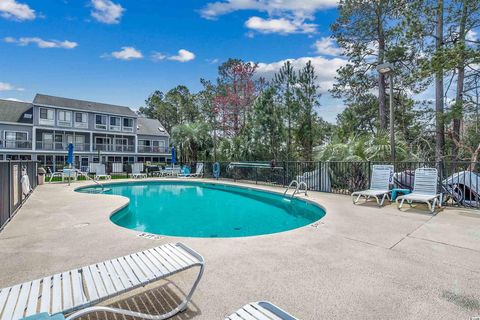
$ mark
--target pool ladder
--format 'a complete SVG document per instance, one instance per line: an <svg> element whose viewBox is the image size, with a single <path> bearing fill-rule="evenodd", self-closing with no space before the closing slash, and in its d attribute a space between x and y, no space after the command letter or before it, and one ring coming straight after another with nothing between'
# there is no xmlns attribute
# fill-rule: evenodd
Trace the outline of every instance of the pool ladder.
<svg viewBox="0 0 480 320"><path fill-rule="evenodd" d="M297 194L304 193L306 197L307 195L307 193L308 187L306 183L302 181L303 182L299 182L296 180L292 180L286 189L283 195L286 196L287 192L292 188L294 188L294 191L290 197L292 198ZM305 188L303 189L302 190L302 185Z"/></svg>
<svg viewBox="0 0 480 320"><path fill-rule="evenodd" d="M105 189L105 185L100 183L100 182L94 179L93 179L84 172L77 170L77 174L78 173L82 176L84 176L87 180L91 180L92 181L98 186L102 188L100 192L98 193L102 193L106 191Z"/></svg>

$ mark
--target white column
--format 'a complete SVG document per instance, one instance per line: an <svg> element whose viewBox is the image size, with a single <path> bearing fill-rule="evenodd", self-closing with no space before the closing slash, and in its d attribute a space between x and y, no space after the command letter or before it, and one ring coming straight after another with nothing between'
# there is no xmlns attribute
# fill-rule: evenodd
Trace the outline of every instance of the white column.
<svg viewBox="0 0 480 320"><path fill-rule="evenodd" d="M36 149L36 129L37 128L33 127L32 134L32 150L35 151Z"/></svg>
<svg viewBox="0 0 480 320"><path fill-rule="evenodd" d="M135 135L135 153L138 153L138 137L139 136Z"/></svg>
<svg viewBox="0 0 480 320"><path fill-rule="evenodd" d="M90 142L89 144L90 152L93 152L93 134L94 133L90 132L90 136L89 140Z"/></svg>

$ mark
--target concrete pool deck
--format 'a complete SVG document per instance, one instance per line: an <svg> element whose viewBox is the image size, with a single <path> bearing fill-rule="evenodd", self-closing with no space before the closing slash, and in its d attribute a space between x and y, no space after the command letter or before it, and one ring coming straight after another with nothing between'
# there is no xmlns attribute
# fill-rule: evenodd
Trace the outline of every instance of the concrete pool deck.
<svg viewBox="0 0 480 320"><path fill-rule="evenodd" d="M174 319L220 319L250 301L269 300L302 319L469 319L480 314L480 211L455 208L446 208L433 216L420 209L399 210L392 204L379 209L373 203L354 205L347 196L314 192L309 192L308 199L319 203L327 210L327 215L315 225L270 235L240 238L214 239L161 237L158 241L139 237L139 232L125 229L110 222L109 217L112 212L127 204L127 199L115 196L72 192L75 188L89 183L79 182L71 185L53 184L39 186L0 235L0 288L145 249L169 242L183 242L203 255L206 261L205 273L188 311ZM241 185L283 193L283 188L237 183ZM193 278L188 274L171 278L182 285Z"/></svg>

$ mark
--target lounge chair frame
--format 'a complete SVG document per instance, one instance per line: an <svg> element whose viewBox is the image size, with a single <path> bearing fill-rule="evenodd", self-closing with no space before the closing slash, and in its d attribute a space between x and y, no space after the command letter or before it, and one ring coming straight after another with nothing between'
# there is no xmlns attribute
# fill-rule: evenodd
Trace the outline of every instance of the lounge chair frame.
<svg viewBox="0 0 480 320"><path fill-rule="evenodd" d="M106 169L105 164L97 164L95 173L94 180L99 180L102 178L104 178L106 180L111 180L111 176L107 174L106 173Z"/></svg>
<svg viewBox="0 0 480 320"><path fill-rule="evenodd" d="M363 196L367 202L372 196L376 201L378 206L383 206L385 199L391 200L390 194L391 190L389 188L391 178L393 174L394 169L394 165L372 165L372 175L370 183L370 189L366 190L358 191L352 193L351 195L353 204L356 204Z"/></svg>
<svg viewBox="0 0 480 320"><path fill-rule="evenodd" d="M131 176L133 179L138 178L147 178L148 175L146 173L142 173L140 170L140 163L135 163L130 167L132 167L132 171Z"/></svg>
<svg viewBox="0 0 480 320"><path fill-rule="evenodd" d="M180 243L168 244L122 257L90 265L82 268L76 269L6 288L0 290L0 320L16 320L39 313L47 313L51 315L59 313L70 314L66 319L71 320L93 312L103 311L146 319L157 320L166 319L186 309L202 277L204 270L204 259L200 254ZM193 267L199 267L199 273L190 290L183 301L173 310L164 314L154 315L103 306L92 306L101 302L155 282Z"/></svg>
<svg viewBox="0 0 480 320"><path fill-rule="evenodd" d="M227 320L299 320L288 313L270 302L266 301L261 301L259 302L249 303L229 316L224 319Z"/></svg>
<svg viewBox="0 0 480 320"><path fill-rule="evenodd" d="M410 207L413 207L413 202L417 202L426 203L428 207L430 212L433 214L435 211L436 206L441 207L442 205L442 194L438 192L438 172L436 168L420 168L415 170L415 176L413 192L409 194L397 197L396 202L400 211L405 201L409 204Z"/></svg>

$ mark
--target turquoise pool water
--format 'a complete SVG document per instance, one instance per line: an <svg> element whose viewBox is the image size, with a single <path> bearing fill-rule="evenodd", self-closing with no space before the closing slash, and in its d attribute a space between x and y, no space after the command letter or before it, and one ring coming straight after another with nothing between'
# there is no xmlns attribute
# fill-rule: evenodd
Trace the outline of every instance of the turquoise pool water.
<svg viewBox="0 0 480 320"><path fill-rule="evenodd" d="M182 181L146 181L142 182L110 184L105 194L121 195L129 198L130 202L128 206L111 216L111 221L122 227L155 234L172 236L193 237L240 237L276 233L301 227L319 220L325 215L325 211L318 206L302 200L286 198L277 194L245 188L219 184ZM96 187L79 188L78 192L94 192Z"/></svg>

